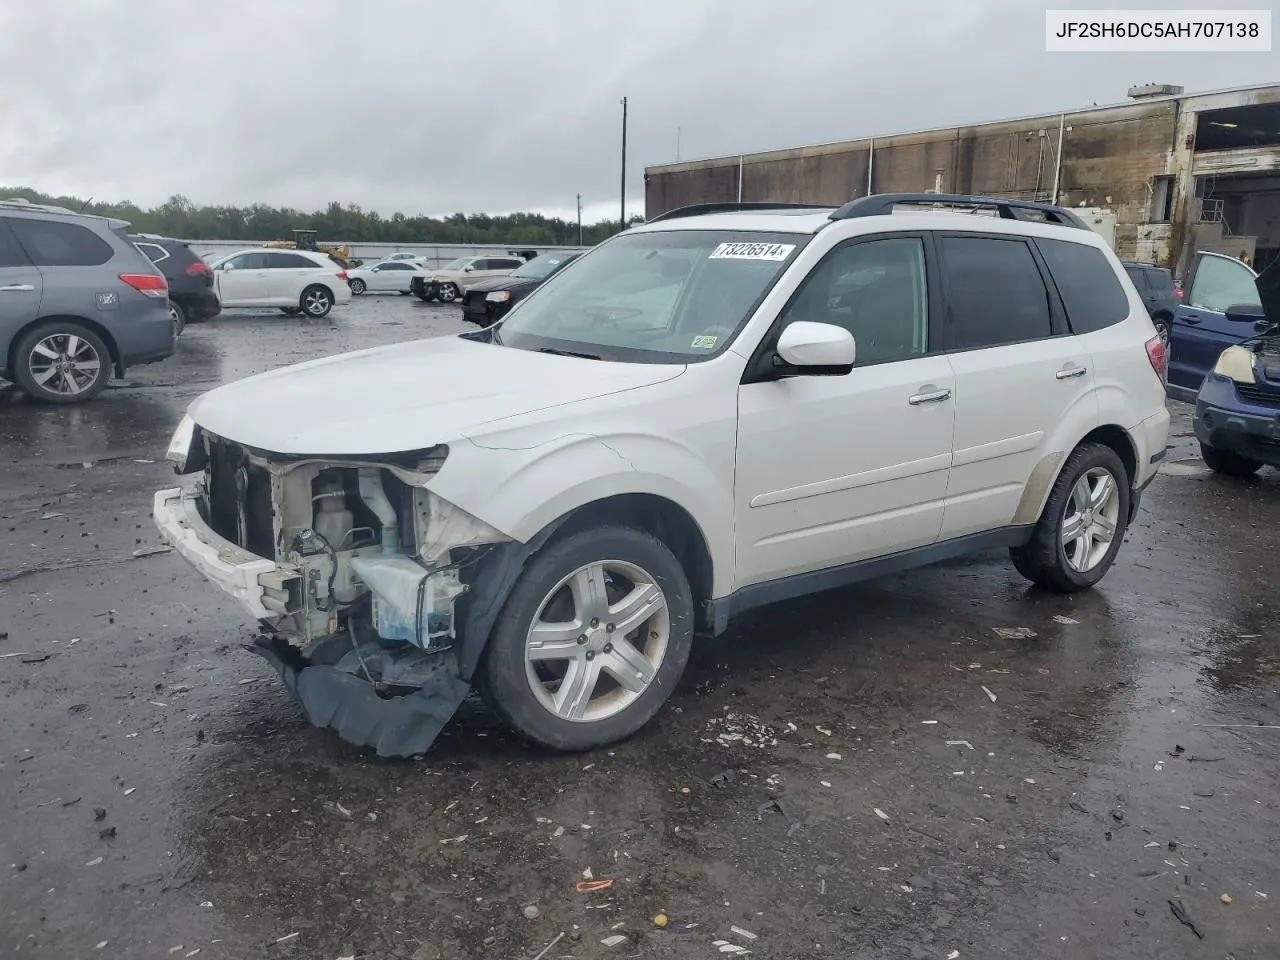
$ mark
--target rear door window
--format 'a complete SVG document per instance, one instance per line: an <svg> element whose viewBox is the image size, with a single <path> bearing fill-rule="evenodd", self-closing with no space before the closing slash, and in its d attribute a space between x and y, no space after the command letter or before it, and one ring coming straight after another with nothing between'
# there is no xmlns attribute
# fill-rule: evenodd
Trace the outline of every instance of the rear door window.
<svg viewBox="0 0 1280 960"><path fill-rule="evenodd" d="M1147 284L1146 277L1146 273L1141 267L1126 266L1125 269L1136 289L1141 293L1145 291Z"/></svg>
<svg viewBox="0 0 1280 960"><path fill-rule="evenodd" d="M1035 242L1049 269L1065 308L1072 331L1077 334L1089 333L1116 324L1127 318L1130 311L1128 298L1109 262L1101 251L1095 247L1069 241L1038 238Z"/></svg>
<svg viewBox="0 0 1280 960"><path fill-rule="evenodd" d="M1025 240L987 237L950 235L939 237L944 280L947 349L953 351L977 349L1047 338L1053 333L1048 291L1036 261Z"/></svg>
<svg viewBox="0 0 1280 960"><path fill-rule="evenodd" d="M114 255L113 247L87 228L75 223L14 218L10 222L17 240L35 265L43 267L76 266L97 266L107 263Z"/></svg>
<svg viewBox="0 0 1280 960"><path fill-rule="evenodd" d="M6 218L0 218L0 268L13 267L25 267L30 266L30 261L12 233L8 225L10 221Z"/></svg>

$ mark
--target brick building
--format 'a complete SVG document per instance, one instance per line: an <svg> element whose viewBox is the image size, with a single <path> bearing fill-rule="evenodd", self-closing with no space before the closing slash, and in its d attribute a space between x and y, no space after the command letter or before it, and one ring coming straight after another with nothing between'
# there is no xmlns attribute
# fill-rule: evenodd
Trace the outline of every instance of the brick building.
<svg viewBox="0 0 1280 960"><path fill-rule="evenodd" d="M1126 103L1041 116L648 167L645 173L647 217L695 202L767 201L836 204L871 193L935 191L1040 200L1088 210L1107 235L1114 227L1114 248L1122 258L1160 263L1179 272L1195 249L1247 255L1260 267L1280 257L1280 84L1185 95L1181 88L1155 85L1131 89Z"/></svg>

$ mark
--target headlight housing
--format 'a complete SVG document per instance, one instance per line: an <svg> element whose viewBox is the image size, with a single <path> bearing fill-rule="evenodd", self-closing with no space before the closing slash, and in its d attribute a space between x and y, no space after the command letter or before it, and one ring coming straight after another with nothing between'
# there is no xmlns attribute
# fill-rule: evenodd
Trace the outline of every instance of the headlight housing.
<svg viewBox="0 0 1280 960"><path fill-rule="evenodd" d="M495 291L487 294L485 298L486 302L499 303L503 303L507 302L511 299L511 295L510 291Z"/></svg>
<svg viewBox="0 0 1280 960"><path fill-rule="evenodd" d="M190 416L184 414L170 441L165 454L165 460L174 464L175 473L182 474L189 472L189 468L194 469L199 468L193 463L192 450L195 437L196 424Z"/></svg>
<svg viewBox="0 0 1280 960"><path fill-rule="evenodd" d="M1213 369L1214 374L1231 380L1238 383L1251 384L1255 383L1255 355L1251 350L1239 345L1232 345L1223 351Z"/></svg>

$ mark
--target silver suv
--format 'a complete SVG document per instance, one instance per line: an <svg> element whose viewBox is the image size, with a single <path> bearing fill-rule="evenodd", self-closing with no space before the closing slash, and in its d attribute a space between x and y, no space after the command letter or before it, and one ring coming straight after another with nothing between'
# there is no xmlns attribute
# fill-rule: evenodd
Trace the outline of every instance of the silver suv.
<svg viewBox="0 0 1280 960"><path fill-rule="evenodd" d="M68 209L13 200L0 200L0 376L16 381L32 398L53 403L74 403L91 399L104 389L112 374L122 377L127 367L165 359L174 352L175 328L168 307L168 288L164 277L127 237L127 221L78 214Z"/></svg>

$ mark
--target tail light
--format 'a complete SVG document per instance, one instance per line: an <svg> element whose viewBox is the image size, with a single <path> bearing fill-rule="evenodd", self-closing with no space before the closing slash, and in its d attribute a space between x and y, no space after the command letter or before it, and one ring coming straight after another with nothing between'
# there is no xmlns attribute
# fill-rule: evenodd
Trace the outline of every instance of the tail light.
<svg viewBox="0 0 1280 960"><path fill-rule="evenodd" d="M336 273L337 278L343 281L348 281L348 274L346 270L341 270Z"/></svg>
<svg viewBox="0 0 1280 960"><path fill-rule="evenodd" d="M186 275L199 276L210 275L212 272L207 263L201 260L197 260L188 266L185 271Z"/></svg>
<svg viewBox="0 0 1280 960"><path fill-rule="evenodd" d="M168 293L167 282L163 276L156 274L119 274L120 280L147 297L158 299L166 298Z"/></svg>
<svg viewBox="0 0 1280 960"><path fill-rule="evenodd" d="M1145 345L1147 354L1152 367L1162 381L1166 380L1168 364L1167 348L1163 340L1158 336L1147 341Z"/></svg>
<svg viewBox="0 0 1280 960"><path fill-rule="evenodd" d="M1183 289L1179 286L1175 286L1174 290L1174 294L1175 298L1179 300L1183 299L1184 293Z"/></svg>

